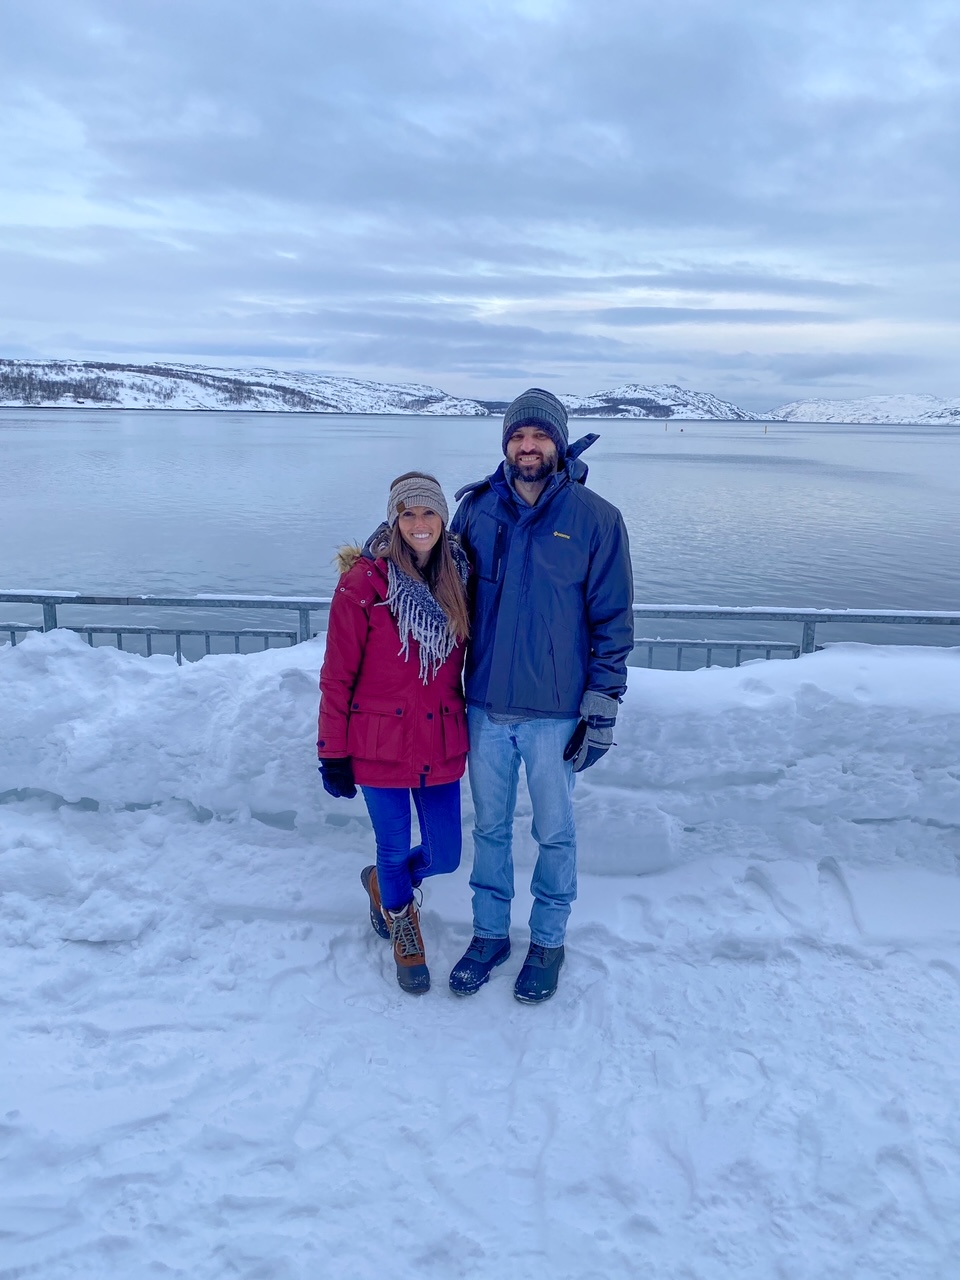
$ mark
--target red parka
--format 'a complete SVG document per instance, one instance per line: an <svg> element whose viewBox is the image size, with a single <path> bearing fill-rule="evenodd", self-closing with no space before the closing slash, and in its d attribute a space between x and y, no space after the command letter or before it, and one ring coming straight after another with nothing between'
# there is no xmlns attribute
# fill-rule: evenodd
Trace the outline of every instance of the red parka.
<svg viewBox="0 0 960 1280"><path fill-rule="evenodd" d="M462 683L464 646L459 644L426 685L420 677L419 644L411 637L408 661L404 659L397 623L385 602L388 591L387 561L370 559L355 552L356 558L340 579L331 605L325 657L320 676L321 695L317 754L322 758L352 757L355 780L360 785L403 788L443 784L458 780L465 772L468 741Z"/></svg>

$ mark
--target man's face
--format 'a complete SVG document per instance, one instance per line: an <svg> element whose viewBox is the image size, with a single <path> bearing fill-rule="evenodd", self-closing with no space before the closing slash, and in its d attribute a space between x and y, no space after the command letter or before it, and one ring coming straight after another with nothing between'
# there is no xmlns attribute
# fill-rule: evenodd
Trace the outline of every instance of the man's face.
<svg viewBox="0 0 960 1280"><path fill-rule="evenodd" d="M547 480L558 469L558 452L551 435L539 426L528 425L516 428L509 437L506 446L506 458L513 478L529 483Z"/></svg>

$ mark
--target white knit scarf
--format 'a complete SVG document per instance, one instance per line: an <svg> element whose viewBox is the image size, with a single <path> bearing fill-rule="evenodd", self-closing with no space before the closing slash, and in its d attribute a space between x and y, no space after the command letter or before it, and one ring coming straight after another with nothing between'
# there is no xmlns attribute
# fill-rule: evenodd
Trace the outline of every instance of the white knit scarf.
<svg viewBox="0 0 960 1280"><path fill-rule="evenodd" d="M456 643L447 615L425 582L411 577L390 560L388 564L388 592L386 602L396 622L401 640L401 654L409 661L411 639L416 640L419 646L420 678L425 685L430 678L435 678L439 669L454 650ZM465 584L469 573L469 564L465 553L458 543L451 538L449 544L457 570Z"/></svg>

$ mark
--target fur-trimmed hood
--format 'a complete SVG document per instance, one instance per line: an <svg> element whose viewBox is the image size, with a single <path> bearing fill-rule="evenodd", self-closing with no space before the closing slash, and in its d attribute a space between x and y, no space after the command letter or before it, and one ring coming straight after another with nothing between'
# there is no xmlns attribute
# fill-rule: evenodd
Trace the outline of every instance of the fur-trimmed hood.
<svg viewBox="0 0 960 1280"><path fill-rule="evenodd" d="M347 544L340 547L337 552L336 561L339 573L342 575L348 572L360 559L362 555L362 547L358 545L353 545Z"/></svg>
<svg viewBox="0 0 960 1280"><path fill-rule="evenodd" d="M338 549L336 561L341 575L349 571L362 558L376 560L384 555L390 540L391 528L386 522L382 522L374 531L363 545L355 544L345 544Z"/></svg>

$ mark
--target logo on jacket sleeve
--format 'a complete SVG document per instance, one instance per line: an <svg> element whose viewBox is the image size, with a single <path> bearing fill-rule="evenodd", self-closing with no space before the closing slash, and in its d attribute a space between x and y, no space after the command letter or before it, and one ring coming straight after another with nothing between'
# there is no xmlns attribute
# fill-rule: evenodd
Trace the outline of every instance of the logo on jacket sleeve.
<svg viewBox="0 0 960 1280"><path fill-rule="evenodd" d="M555 530L553 536L561 538L568 540L571 540L571 535Z"/></svg>

